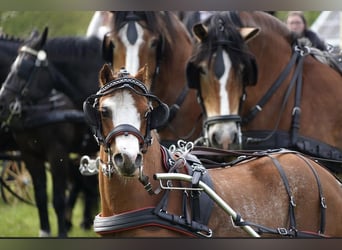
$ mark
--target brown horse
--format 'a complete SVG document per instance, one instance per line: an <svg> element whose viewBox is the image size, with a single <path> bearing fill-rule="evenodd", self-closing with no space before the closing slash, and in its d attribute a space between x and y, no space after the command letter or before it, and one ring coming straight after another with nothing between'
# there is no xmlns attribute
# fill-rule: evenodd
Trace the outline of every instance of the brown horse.
<svg viewBox="0 0 342 250"><path fill-rule="evenodd" d="M111 64L115 72L124 67L130 74L135 75L142 66L149 65L150 74L153 75L153 81L150 87L152 92L156 95L164 102L170 106L170 116L166 126L159 129L159 133L161 140L164 145L168 145L179 139L190 140L195 140L201 135L201 109L196 100L196 92L187 88L185 71L187 61L190 57L192 49L192 41L184 25L174 13L166 11L154 12L124 12L113 12L113 30L104 37L103 46L103 56L106 61Z"/></svg>
<svg viewBox="0 0 342 250"><path fill-rule="evenodd" d="M209 18L204 22L193 27L198 43L195 49L187 67L188 84L199 91L201 102L206 114L205 129L204 133L209 145L220 148L228 148L234 144L239 144L245 149L262 149L284 147L298 150L317 157L342 161L342 140L341 121L342 106L335 105L341 101L342 91L342 78L340 73L330 66L319 61L312 55L317 52L302 44L295 37L280 20L263 12L243 12L225 12L217 13ZM240 136L240 124L243 137Z"/></svg>
<svg viewBox="0 0 342 250"><path fill-rule="evenodd" d="M99 169L99 182L101 201L101 213L95 217L94 230L101 235L120 237L160 237L183 236L206 237L259 237L262 232L264 236L280 236L301 237L342 236L342 223L335 223L342 220L342 191L340 184L325 168L306 157L293 151L259 152L236 158L230 163L217 163L221 167L205 169L192 150L191 143L183 144L179 142L179 147L168 150L159 143L155 129L162 124L168 115L168 107L147 90L151 82L146 70L141 70L134 79L123 69L115 75L106 64L100 72L100 90L85 101L84 106L85 116L98 138L100 149L97 165ZM202 150L197 150L197 155L201 155ZM216 152L208 151L211 155Z"/></svg>

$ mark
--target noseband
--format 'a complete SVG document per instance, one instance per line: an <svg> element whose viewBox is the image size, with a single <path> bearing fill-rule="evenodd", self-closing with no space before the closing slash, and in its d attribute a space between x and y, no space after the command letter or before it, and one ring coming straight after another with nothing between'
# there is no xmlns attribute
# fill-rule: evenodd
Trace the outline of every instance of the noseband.
<svg viewBox="0 0 342 250"><path fill-rule="evenodd" d="M157 99L157 97L148 93L148 91L144 84L137 80L133 78L125 77L129 74L125 71L125 72L120 73L120 79L114 80L110 82L105 85L94 95L89 96L85 102L86 103L90 103L92 98L95 102L91 105L96 109L99 103L99 98L110 94L118 90L123 89L130 89L136 94L150 98ZM114 138L120 135L128 135L130 134L136 137L138 140L141 148L145 148L145 146L149 146L151 143L150 129L147 125L145 137L143 136L139 130L133 126L129 124L122 124L117 126L107 134L109 135L103 138L102 131L97 131L96 135L96 139L98 143L104 145L108 149L110 146L110 144ZM145 116L148 121L147 124L149 124L148 112ZM139 90L134 89L138 88Z"/></svg>

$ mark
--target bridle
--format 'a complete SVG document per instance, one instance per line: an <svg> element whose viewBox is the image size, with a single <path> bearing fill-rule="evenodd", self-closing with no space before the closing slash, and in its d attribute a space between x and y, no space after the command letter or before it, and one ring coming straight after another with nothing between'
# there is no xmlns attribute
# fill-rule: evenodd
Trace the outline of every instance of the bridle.
<svg viewBox="0 0 342 250"><path fill-rule="evenodd" d="M9 84L4 84L3 88L15 94L15 101L10 102L9 107L9 115L6 120L2 123L2 127L10 124L14 116L20 116L24 108L23 101L29 101L29 88L33 81L34 83L36 73L39 68L45 68L48 66L48 62L46 52L42 50L37 51L27 46L23 46L19 49L19 53L26 53L31 55L35 57L35 61L33 65L26 65L26 68L22 69L17 69L17 73L19 77L23 80L27 78L28 80L23 85L18 88L14 88ZM28 72L29 70L33 70L32 72ZM25 67L21 64L20 66Z"/></svg>
<svg viewBox="0 0 342 250"><path fill-rule="evenodd" d="M106 84L95 94L90 96L85 100L84 105L85 118L92 129L98 144L103 146L104 150L108 157L106 163L97 164L102 166L102 171L109 179L114 172L114 164L112 158L111 143L117 136L126 135L132 135L138 139L139 143L139 149L142 154L146 153L148 148L152 143L151 130L158 126L154 120L154 113L162 105L161 109L168 108L154 95L150 94L148 90L144 84L135 78L128 77L128 73L126 70L122 69L119 74L119 78L111 81ZM121 124L113 128L107 135L103 135L102 127L99 120L100 116L98 109L99 107L99 99L121 89L127 89L134 92L135 94L146 97L149 102L149 107L144 116L146 120L146 128L144 136L137 128L129 124ZM153 109L152 104L153 101L158 103L159 106ZM168 112L168 110L162 110L162 112ZM167 115L163 113L160 115ZM143 177L141 172L141 178Z"/></svg>
<svg viewBox="0 0 342 250"><path fill-rule="evenodd" d="M241 150L242 144L242 138L241 127L242 119L240 115L241 113L243 103L246 98L246 93L245 89L248 84L243 83L243 93L240 98L238 114L218 115L219 116L208 117L205 111L206 111L203 100L200 85L197 86L199 103L202 107L203 112L204 110L205 117L203 120L203 137L199 138L196 142L196 144L200 143L209 146L210 146L208 132L209 134L209 127L218 123L222 123L235 122L237 129L237 135L236 137L237 141L236 143ZM230 46L231 42L228 39L224 38L223 32L225 29L223 21L219 19L218 22L217 33L218 37L217 41L212 44L216 49L216 54L220 53L224 50L223 46ZM223 73L222 67L224 63L220 57L216 57L214 63L215 67L214 69L216 77L219 79Z"/></svg>

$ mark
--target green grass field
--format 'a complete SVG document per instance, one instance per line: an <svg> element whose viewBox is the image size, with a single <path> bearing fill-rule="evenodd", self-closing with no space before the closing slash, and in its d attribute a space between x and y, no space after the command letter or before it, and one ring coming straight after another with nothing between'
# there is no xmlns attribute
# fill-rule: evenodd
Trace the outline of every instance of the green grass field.
<svg viewBox="0 0 342 250"><path fill-rule="evenodd" d="M8 204L4 202L2 198L0 200L0 219L1 223L0 228L0 238L19 237L38 237L39 227L38 211L36 207L22 202L16 199L14 204ZM93 231L92 229L85 231L79 227L82 220L82 215L83 205L81 196L77 199L77 203L73 212L73 226L68 236L71 237L98 237ZM52 237L57 237L57 224L56 217L51 200L52 200L51 193L51 179L49 178L48 186L49 198L49 202L48 207L49 211L49 215L52 233Z"/></svg>

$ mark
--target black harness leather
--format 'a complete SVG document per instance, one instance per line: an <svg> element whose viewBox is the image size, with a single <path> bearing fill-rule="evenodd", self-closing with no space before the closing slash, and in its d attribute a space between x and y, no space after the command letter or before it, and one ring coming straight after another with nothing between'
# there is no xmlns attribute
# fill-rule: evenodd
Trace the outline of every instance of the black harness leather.
<svg viewBox="0 0 342 250"><path fill-rule="evenodd" d="M284 81L290 72L291 68L295 67L295 71L283 99L282 107L279 113L280 114L275 129L271 131L243 131L242 148L247 149L259 149L278 148L282 147L297 150L306 154L320 158L322 158L329 169L335 172L341 172L341 167L333 163L333 161L342 161L342 150L327 144L321 141L306 137L299 134L301 110L302 80L303 63L305 56L310 53L296 44L293 49L293 54L288 64L271 87L253 108L242 119L242 126L252 121ZM295 86L295 97L293 110L291 127L289 132L279 131L277 129L280 116L283 112L289 96Z"/></svg>
<svg viewBox="0 0 342 250"><path fill-rule="evenodd" d="M178 232L193 237L202 237L211 236L211 231L207 226L210 217L214 202L203 192L197 191L189 191L192 193L183 192L182 215L175 215L167 211L170 190L165 190L164 195L156 207L151 207L145 208L107 217L96 216L94 222L94 231L99 234L105 234L118 232L150 226L155 226ZM185 162L175 160L169 150L161 146L163 165L167 172L177 172L185 169L188 174L193 176L195 181L191 185L195 188L200 180L212 188L212 183L210 178L205 169L197 158L189 154Z"/></svg>
<svg viewBox="0 0 342 250"><path fill-rule="evenodd" d="M192 153L198 156L225 157L238 157L229 163L217 163L216 167L220 167L224 164L225 165L234 166L238 163L255 158L264 157L268 157L272 160L273 164L277 169L284 184L285 189L288 195L289 201L289 228L271 228L248 221L243 221L241 215L237 214L237 218L233 221L235 225L240 227L245 226L250 226L256 229L259 234L277 234L282 236L291 237L309 238L314 237L327 237L324 235L326 220L325 221L326 213L326 207L325 198L323 194L323 189L318 175L316 171L309 161L298 152L281 149L274 149L262 151L255 151L243 150L239 151L235 150L226 150L213 148L199 147L195 147ZM316 180L319 194L320 206L321 210L320 217L320 226L318 232L312 232L300 231L296 229L296 220L294 211L296 206L294 197L291 190L288 179L280 163L276 158L272 157L272 153L295 153L298 157L302 158L311 170ZM204 166L212 168L216 166L214 161L208 161L208 166L205 163Z"/></svg>
<svg viewBox="0 0 342 250"><path fill-rule="evenodd" d="M289 228L271 228L248 221L244 221L240 215L233 221L236 226L250 226L256 229L259 234L276 234L281 236L306 238L315 237L327 237L324 235L326 219L325 221L326 205L323 190L318 174L309 161L304 157L300 153L296 152L297 156L303 159L310 168L316 179L320 200L321 215L320 216L320 226L318 232L312 232L300 231L296 229L295 206L295 200L292 194L288 179L281 165L277 159L271 155L274 153L294 153L294 151L280 149L261 151L249 151L225 150L203 147L195 147L186 157L186 163L175 160L171 153L165 147L161 147L162 156L165 170L169 172L176 172L185 167L188 174L193 176L192 187L196 187L200 180L212 186L210 178L206 173L206 168L222 167L222 163L218 163L215 167L215 162L210 160L203 164L203 160L197 157L203 157L222 156L227 157L234 156L234 161L223 163L227 166L233 166L243 161L263 157L269 157L277 169L282 180L289 199ZM96 216L94 222L94 229L97 234L107 234L151 226L155 226L178 232L191 237L210 237L212 232L207 226L213 206L213 202L204 192L199 195L199 191L191 192L191 194L184 192L182 207L183 215L177 215L167 212L167 209L170 190L166 189L162 198L156 207L149 207L127 212L120 214L107 217Z"/></svg>

